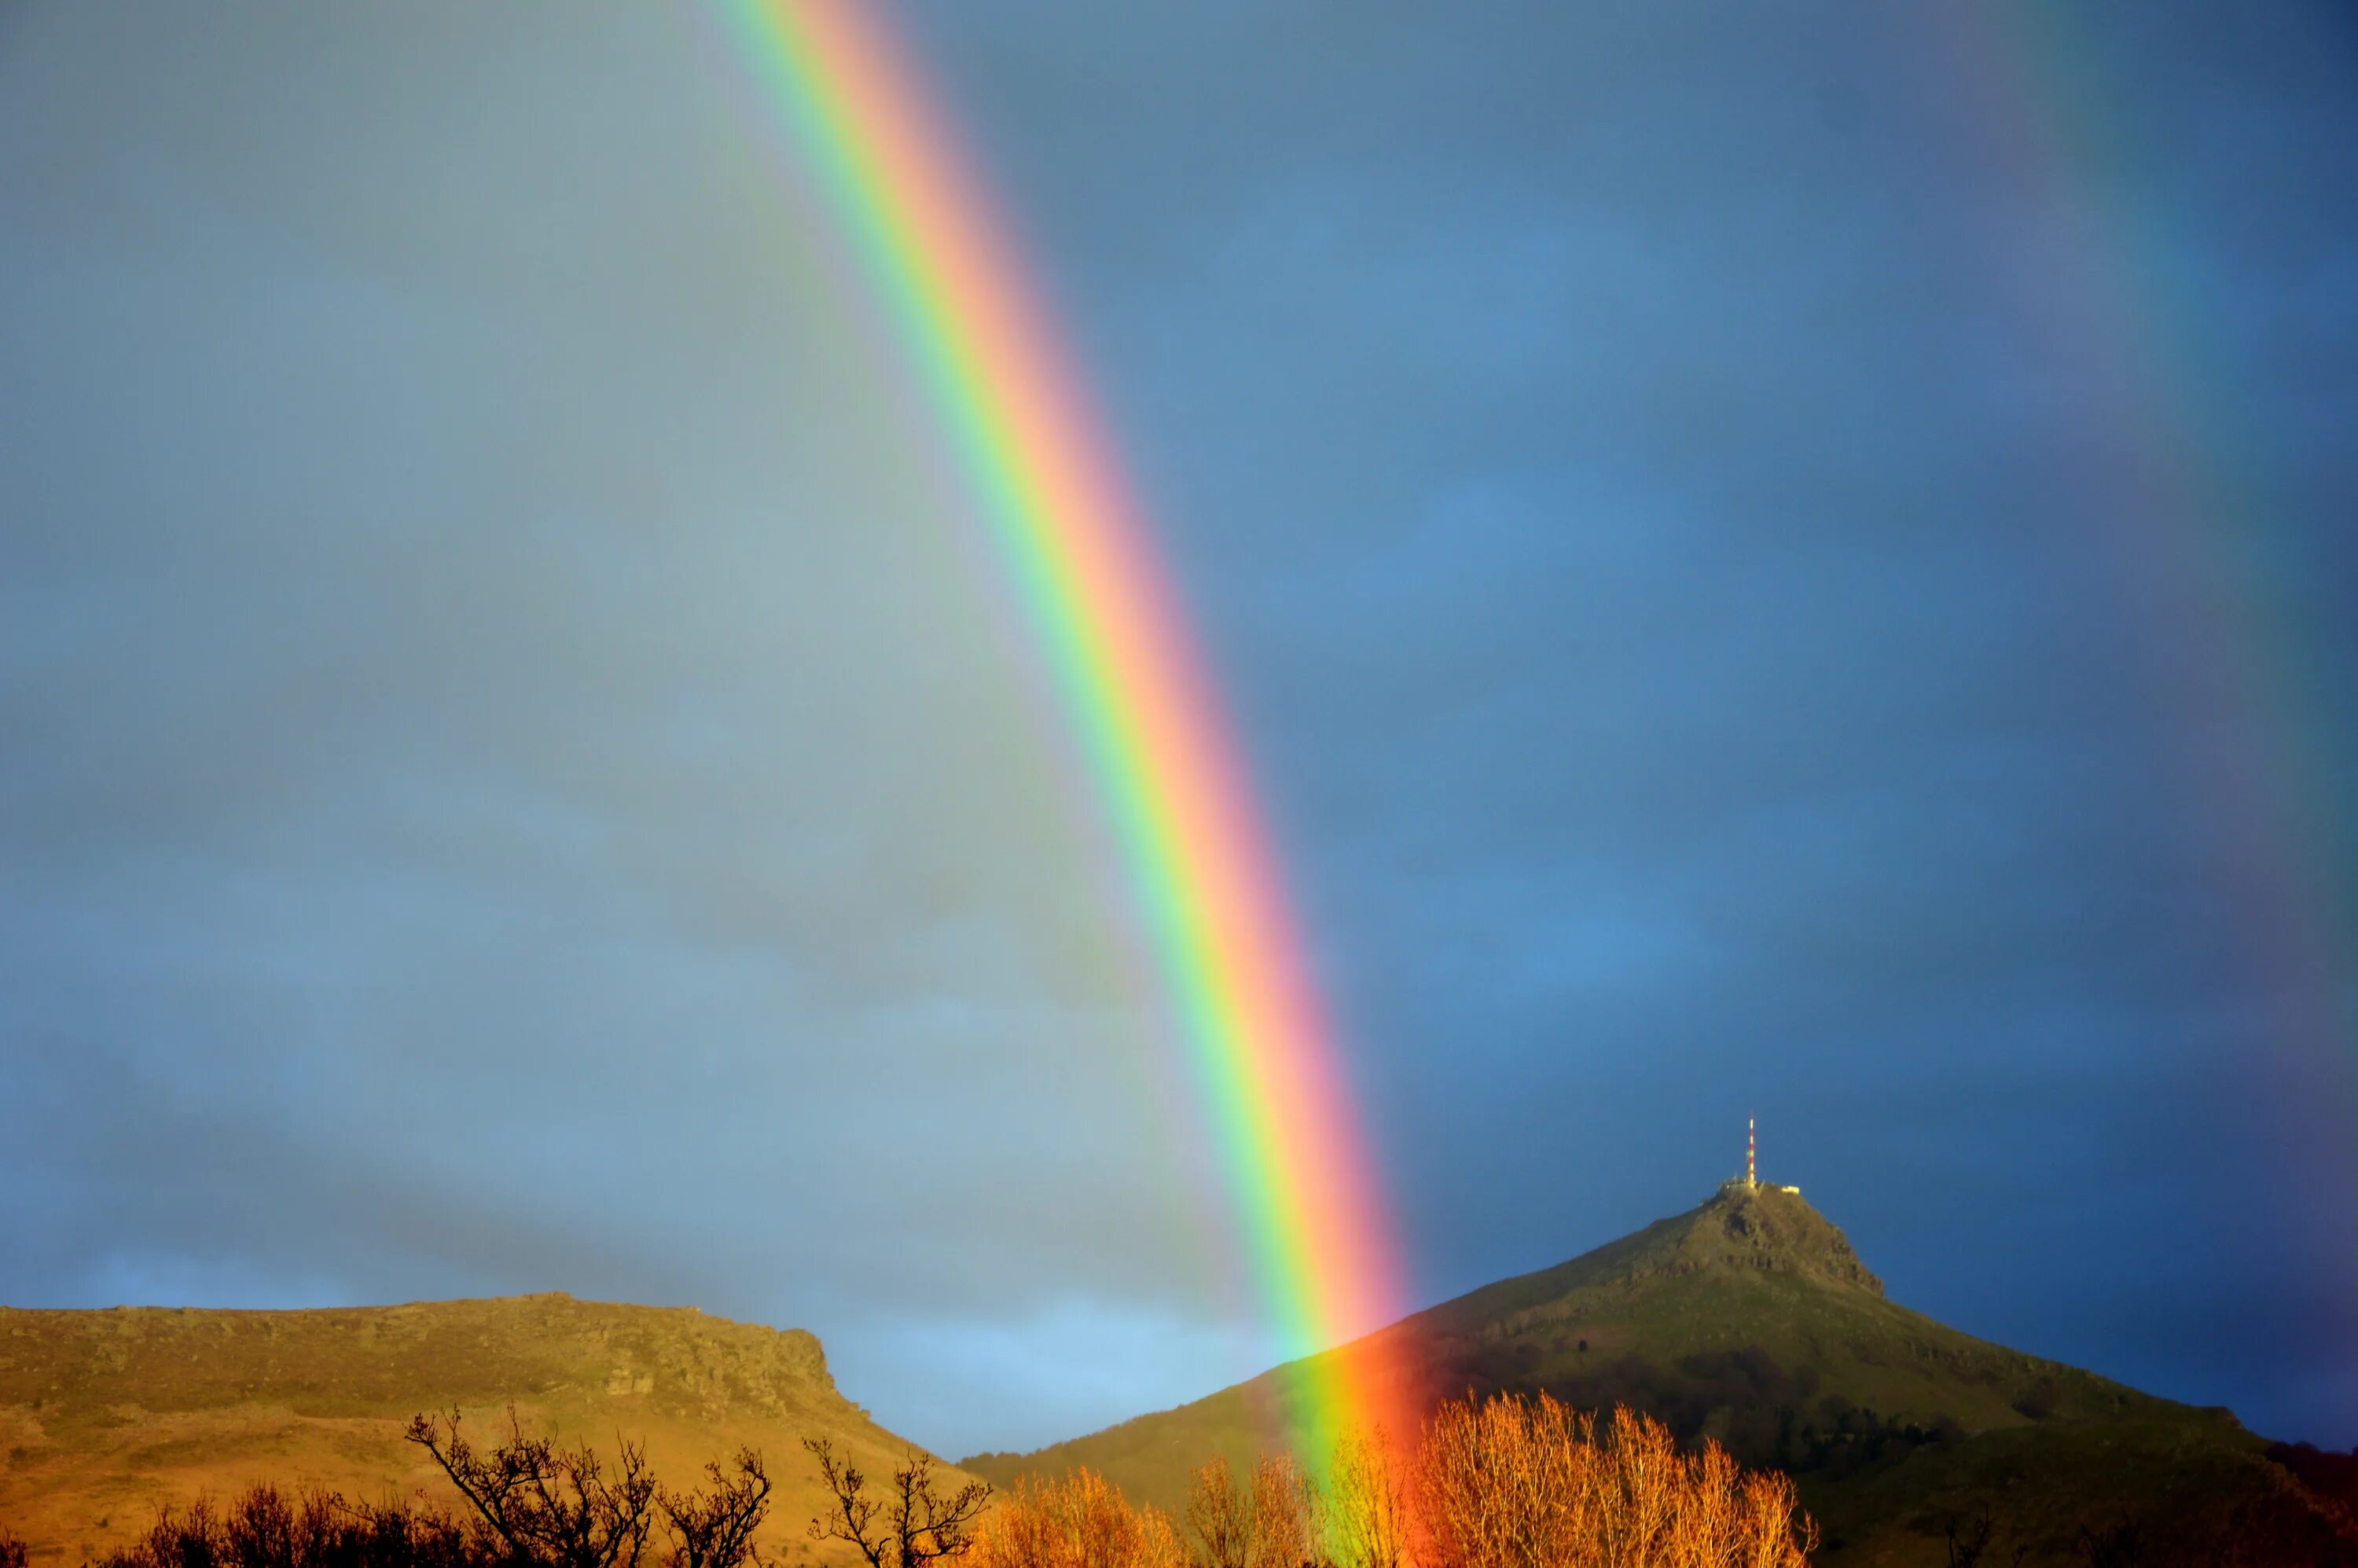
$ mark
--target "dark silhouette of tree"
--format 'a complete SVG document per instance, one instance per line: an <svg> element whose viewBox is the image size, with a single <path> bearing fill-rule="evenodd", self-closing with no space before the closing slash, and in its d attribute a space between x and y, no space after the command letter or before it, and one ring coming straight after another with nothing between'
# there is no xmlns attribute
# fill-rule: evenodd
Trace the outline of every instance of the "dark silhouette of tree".
<svg viewBox="0 0 2358 1568"><path fill-rule="evenodd" d="M486 1453L477 1450L461 1432L460 1412L454 1408L447 1423L423 1413L413 1418L404 1436L429 1453L482 1521L517 1563L553 1568L637 1568L654 1529L657 1483L645 1468L644 1446L622 1441L612 1474L590 1448L559 1449L547 1438L526 1435L511 1407L509 1439Z"/></svg>
<svg viewBox="0 0 2358 1568"><path fill-rule="evenodd" d="M1946 1521L1945 1531L1948 1568L1976 1568L1991 1552L1997 1530L1989 1505L1982 1503L1975 1514L1967 1519L1952 1513ZM2019 1568L2028 1554L2028 1544L2016 1544L2009 1561L2011 1568ZM1999 1559L1990 1556L1992 1563Z"/></svg>
<svg viewBox="0 0 2358 1568"><path fill-rule="evenodd" d="M486 1454L461 1433L455 1412L448 1424L423 1415L413 1421L407 1435L433 1454L471 1510L465 1515L417 1499L355 1503L331 1489L283 1492L265 1482L223 1506L203 1498L181 1510L164 1509L146 1537L104 1557L96 1568L630 1568L644 1560L649 1568L748 1568L758 1563L751 1538L766 1515L772 1487L758 1453L741 1450L733 1472L708 1464L708 1487L675 1491L649 1478L640 1449L627 1444L612 1471L589 1449L565 1450L520 1432L511 1411L511 1437ZM659 1526L669 1541L657 1563L648 1543ZM0 1531L0 1568L26 1568L22 1557L9 1558Z"/></svg>
<svg viewBox="0 0 2358 1568"><path fill-rule="evenodd" d="M0 1523L0 1568L26 1568L27 1551L26 1543L9 1531L4 1523Z"/></svg>
<svg viewBox="0 0 2358 1568"><path fill-rule="evenodd" d="M1945 1522L1945 1541L1948 1568L1975 1568L1988 1547L1994 1532L1994 1523L1985 1506L1974 1519L1963 1520L1952 1513Z"/></svg>
<svg viewBox="0 0 2358 1568"><path fill-rule="evenodd" d="M355 1504L333 1490L308 1489L288 1494L262 1482L223 1506L201 1498L182 1511L163 1508L146 1536L101 1558L98 1568L499 1568L505 1550L490 1535L471 1531L460 1519L428 1506L395 1500Z"/></svg>
<svg viewBox="0 0 2358 1568"><path fill-rule="evenodd" d="M660 1491L656 1500L674 1540L668 1568L735 1568L753 1560L752 1536L767 1514L772 1486L759 1452L745 1447L737 1455L735 1476L729 1475L718 1461L707 1462L709 1489L680 1494Z"/></svg>
<svg viewBox="0 0 2358 1568"><path fill-rule="evenodd" d="M835 1507L832 1513L812 1519L808 1532L815 1541L837 1541L851 1544L871 1568L909 1568L965 1553L973 1542L975 1527L991 1493L987 1483L970 1482L946 1497L937 1490L934 1458L915 1453L892 1474L890 1495L882 1498L869 1494L866 1476L847 1460L838 1460L828 1439L805 1438L802 1445L816 1458Z"/></svg>
<svg viewBox="0 0 2358 1568"><path fill-rule="evenodd" d="M2131 1520L2125 1518L2102 1530L2093 1530L2083 1525L2080 1532L2079 1548L2089 1568L2138 1568L2146 1562L2146 1547L2142 1533Z"/></svg>

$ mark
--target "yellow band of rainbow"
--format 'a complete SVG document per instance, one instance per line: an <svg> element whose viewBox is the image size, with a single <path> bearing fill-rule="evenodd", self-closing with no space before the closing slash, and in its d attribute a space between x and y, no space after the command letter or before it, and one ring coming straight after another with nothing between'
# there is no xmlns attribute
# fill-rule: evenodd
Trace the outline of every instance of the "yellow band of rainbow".
<svg viewBox="0 0 2358 1568"><path fill-rule="evenodd" d="M1390 1321L1401 1307L1391 1228L1273 859L1222 715L1120 468L979 182L966 166L914 66L865 0L721 0L755 66L902 333L1036 627L1124 849L1185 1033L1259 1287L1285 1356L1309 1356ZM1293 1398L1302 1440L1320 1445L1351 1425L1381 1422L1406 1436L1400 1382L1364 1355L1319 1357L1301 1369Z"/></svg>

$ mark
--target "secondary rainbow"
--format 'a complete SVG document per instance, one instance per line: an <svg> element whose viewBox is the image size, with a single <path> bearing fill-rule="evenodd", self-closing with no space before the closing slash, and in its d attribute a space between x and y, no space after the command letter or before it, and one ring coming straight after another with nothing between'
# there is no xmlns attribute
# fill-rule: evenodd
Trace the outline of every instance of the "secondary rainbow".
<svg viewBox="0 0 2358 1568"><path fill-rule="evenodd" d="M1232 1190L1258 1286L1287 1357L1309 1356L1390 1321L1401 1307L1390 1215L1365 1149L1282 885L1231 736L1114 451L1026 277L1017 252L915 68L872 5L856 0L722 0L763 82L903 337L1040 639L1130 864ZM1375 1353L1312 1362L1294 1412L1313 1445L1359 1422L1405 1427L1404 1380Z"/></svg>
<svg viewBox="0 0 2358 1568"><path fill-rule="evenodd" d="M2071 444L2086 524L2105 547L2124 600L2150 621L2153 645L2171 653L2147 665L2153 691L2182 710L2177 763L2202 797L2216 897L2231 911L2255 993L2266 1000L2235 1032L2236 1074L2270 1087L2287 1126L2285 1178L2305 1191L2358 1191L2358 1154L2345 1130L2358 1087L2358 1044L2345 980L2358 946L2358 889L2348 877L2348 825L2335 804L2349 765L2347 727L2331 707L2332 642L2268 563L2288 495L2264 467L2270 443L2255 436L2239 354L2224 346L2236 309L2225 274L2186 264L2203 243L2175 231L2190 218L2141 172L2136 154L2155 127L2184 122L2105 47L2103 14L2078 7L1930 7L1909 11L1932 58L1971 92L1974 122L2016 214L2043 234L2037 268L2006 267L2029 288L2042 335L2040 376L2099 431ZM2358 1261L2326 1226L2294 1230L2340 1299L2358 1306ZM2330 49L2340 41L2323 19L2288 24L2316 27L2312 47ZM2358 1320L2344 1314L2345 1345L2358 1356Z"/></svg>

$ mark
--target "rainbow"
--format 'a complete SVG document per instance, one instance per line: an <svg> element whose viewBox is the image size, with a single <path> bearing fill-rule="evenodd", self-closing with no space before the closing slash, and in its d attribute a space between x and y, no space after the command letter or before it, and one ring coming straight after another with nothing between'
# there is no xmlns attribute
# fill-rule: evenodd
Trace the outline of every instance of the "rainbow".
<svg viewBox="0 0 2358 1568"><path fill-rule="evenodd" d="M2323 636L2302 622L2293 596L2274 592L2245 540L2273 521L2247 467L2256 444L2243 425L2232 362L2204 339L2216 309L2169 259L2175 243L2161 209L2126 199L2133 173L2121 164L2145 111L2130 80L2109 69L2088 16L2067 8L1923 7L1908 15L1925 33L1925 50L1964 86L1993 163L2046 219L2052 235L2038 283L2061 308L2041 312L2058 329L2050 351L2077 401L2105 423L2104 439L2084 443L2092 522L2123 597L2176 657L2149 666L2154 691L2184 711L2178 763L2227 847L2214 858L2217 897L2235 912L2244 967L2268 1001L2249 1067L2267 1082L2290 1130L2279 1146L2304 1158L2283 1177L2312 1191L2358 1191L2358 1162L2345 1123L2358 1084L2358 1044L2343 979L2358 945L2358 895L2333 869L2348 863L2348 841L2335 823L2336 723L2319 708L2314 670L2330 666ZM2300 1233L2333 1289L2358 1303L2358 1258L2315 1227Z"/></svg>
<svg viewBox="0 0 2358 1568"><path fill-rule="evenodd" d="M804 159L819 181L919 372L1041 642L1141 897L1145 922L1188 1040L1192 1067L1228 1178L1252 1271L1284 1356L1295 1358L1294 1438L1314 1450L1355 1424L1412 1431L1401 1379L1373 1353L1315 1355L1391 1321L1402 1309L1392 1231L1274 860L1233 741L1122 472L981 183L964 162L918 71L864 0L721 0Z"/></svg>

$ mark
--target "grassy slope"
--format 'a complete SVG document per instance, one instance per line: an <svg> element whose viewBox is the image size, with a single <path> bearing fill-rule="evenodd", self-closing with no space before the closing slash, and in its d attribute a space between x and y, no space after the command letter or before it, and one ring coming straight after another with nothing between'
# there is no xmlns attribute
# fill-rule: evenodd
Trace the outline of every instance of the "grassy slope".
<svg viewBox="0 0 2358 1568"><path fill-rule="evenodd" d="M2306 1502L2231 1416L2157 1399L2093 1374L1978 1340L1888 1301L1839 1232L1797 1196L1766 1192L1716 1199L1552 1269L1499 1282L1429 1310L1337 1355L1408 1353L1428 1401L1469 1390L1548 1390L1585 1406L1627 1401L1659 1413L1686 1434L1711 1433L1749 1462L1794 1470L1809 1504L1829 1528L1831 1563L1944 1563L1941 1522L1986 1501L2035 1552L2070 1550L2077 1528L2130 1514L2223 1521L2240 1502L2298 1532ZM1293 1374L1282 1368L1209 1398L1027 1455L977 1455L967 1466L996 1482L1086 1463L1136 1496L1171 1509L1182 1501L1187 1467L1217 1452L1236 1462L1283 1440Z"/></svg>
<svg viewBox="0 0 2358 1568"><path fill-rule="evenodd" d="M143 1308L90 1312L0 1310L0 1518L33 1546L36 1563L77 1562L146 1526L159 1504L233 1492L253 1480L317 1484L366 1496L419 1491L455 1502L437 1471L398 1434L412 1413L461 1405L477 1439L496 1435L512 1403L530 1427L611 1451L619 1435L644 1443L656 1474L686 1482L745 1444L763 1451L780 1489L767 1543L789 1548L818 1505L817 1482L798 1439L828 1435L871 1469L883 1469L908 1447L838 1393L815 1336L711 1318L694 1310L602 1304L549 1296L305 1312L237 1312Z"/></svg>

